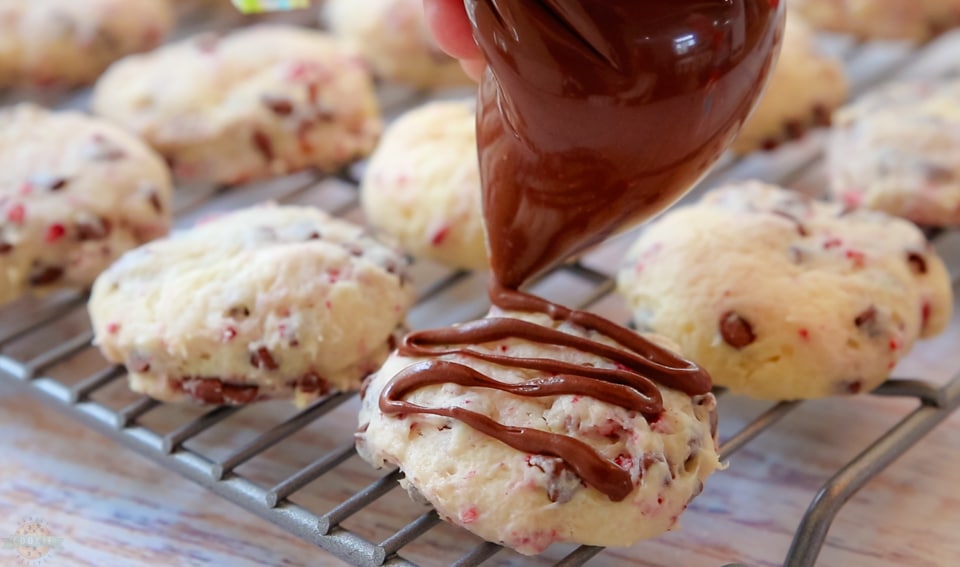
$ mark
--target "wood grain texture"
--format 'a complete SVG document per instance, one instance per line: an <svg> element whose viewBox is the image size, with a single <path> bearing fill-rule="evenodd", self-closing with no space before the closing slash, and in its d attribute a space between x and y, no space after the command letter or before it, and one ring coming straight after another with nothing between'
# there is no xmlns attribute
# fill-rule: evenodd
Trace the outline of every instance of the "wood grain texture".
<svg viewBox="0 0 960 567"><path fill-rule="evenodd" d="M240 567L266 565L300 566L313 565L347 565L251 514L93 432L80 428L74 420L54 413L30 397L2 388L0 392L0 426L5 454L0 464L0 539L12 535L25 518L38 518L47 524L53 536L65 538L63 547L52 551L48 565L94 567L152 565L159 566L227 565ZM21 565L14 550L0 549L0 565Z"/></svg>

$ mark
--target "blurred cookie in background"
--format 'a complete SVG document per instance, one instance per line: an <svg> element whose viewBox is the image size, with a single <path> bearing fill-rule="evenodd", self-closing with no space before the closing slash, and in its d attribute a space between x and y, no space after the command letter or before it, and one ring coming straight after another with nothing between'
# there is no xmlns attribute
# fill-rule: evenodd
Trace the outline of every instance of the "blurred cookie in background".
<svg viewBox="0 0 960 567"><path fill-rule="evenodd" d="M772 149L784 142L802 137L811 128L829 125L832 111L843 103L848 94L848 86L841 61L820 51L812 29L807 22L795 13L789 13L787 21L780 55L765 91L753 114L746 122L732 146L734 153L743 154L760 149Z"/></svg>
<svg viewBox="0 0 960 567"><path fill-rule="evenodd" d="M851 34L863 39L874 39L924 41L939 32L960 24L960 0L790 0L790 6L806 18L816 27L823 30Z"/></svg>
<svg viewBox="0 0 960 567"><path fill-rule="evenodd" d="M0 86L73 87L91 83L113 62L126 55L153 49L166 38L174 23L173 9L167 0L0 0Z"/></svg>
<svg viewBox="0 0 960 567"><path fill-rule="evenodd" d="M473 99L447 102L433 102L410 111L399 118L389 127L366 169L361 185L361 200L367 220L372 226L396 239L404 249L416 257L430 259L454 268L485 270L489 266L483 220L475 121L475 107Z"/></svg>
<svg viewBox="0 0 960 567"><path fill-rule="evenodd" d="M145 139L167 159L180 180L233 184L314 168L332 171L372 151L382 131L379 109L371 77L358 53L325 33L291 26L258 25L219 35L212 32L171 44L150 53L128 57L114 65L96 85L92 103L94 112L119 124Z"/></svg>
<svg viewBox="0 0 960 567"><path fill-rule="evenodd" d="M884 211L929 226L960 226L960 79L946 82L931 81L887 84L837 112L827 151L832 194L850 206L861 206Z"/></svg>
<svg viewBox="0 0 960 567"><path fill-rule="evenodd" d="M387 81L404 84L423 89L453 87L473 84L461 68L457 61L444 53L435 43L425 21L422 0L326 0L321 8L321 18L334 34L355 46L363 55L377 76Z"/></svg>
<svg viewBox="0 0 960 567"><path fill-rule="evenodd" d="M76 112L50 112L32 105L25 104L0 111L0 305L26 294L42 295L61 288L87 289L102 271L124 252L167 233L171 222L171 183L169 171L160 157L141 141L111 124Z"/></svg>

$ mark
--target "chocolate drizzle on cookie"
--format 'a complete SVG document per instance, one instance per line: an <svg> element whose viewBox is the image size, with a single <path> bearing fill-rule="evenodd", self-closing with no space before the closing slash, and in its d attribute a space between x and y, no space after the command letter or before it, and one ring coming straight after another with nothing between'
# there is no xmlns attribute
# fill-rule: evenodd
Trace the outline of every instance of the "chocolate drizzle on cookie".
<svg viewBox="0 0 960 567"><path fill-rule="evenodd" d="M571 437L528 428L503 425L481 414L459 407L427 408L402 400L405 395L427 386L450 383L472 388L494 389L524 397L541 397L565 395L581 395L641 413L652 423L663 412L663 401L656 382L694 396L710 392L710 377L695 365L646 340L629 330L590 313L568 309L522 292L495 287L490 296L500 308L517 311L546 313L556 321L564 321L607 336L621 344L620 348L537 324L507 317L493 317L453 327L417 332L405 337L399 349L400 355L435 359L421 361L405 369L392 379L380 395L379 408L386 415L419 413L453 418L520 451L560 458L586 483L607 495L613 501L623 500L633 489L630 473L599 454L587 444ZM518 339L542 345L567 348L609 360L616 368L589 367L553 359L513 357L470 347L507 339ZM503 366L542 372L544 377L517 383L499 382L467 366L438 358L447 355L463 355Z"/></svg>
<svg viewBox="0 0 960 567"><path fill-rule="evenodd" d="M398 353L422 359L395 375L380 394L379 409L386 415L428 414L453 418L522 452L558 457L586 483L618 502L626 498L634 488L629 472L578 439L530 428L510 426L461 407L424 407L404 400L406 395L425 387L453 382L465 387L494 389L524 397L582 395L637 412L653 423L665 409L658 384L694 396L708 394L712 383L705 371L625 328L596 315L567 308L519 291L530 278L626 227L658 213L686 192L719 156L760 94L779 37L784 7L768 0L737 0L709 3L690 0L531 0L523 2L466 1L476 39L490 66L479 88L478 131L484 210L493 275L491 302L503 312L546 313L556 324L580 327L582 335L504 316L406 336ZM607 361L610 368L580 365L554 359L514 357L477 346L509 339L572 350ZM540 372L542 377L516 384L499 382L468 366L444 359L453 354L506 367ZM602 335L619 346L592 339Z"/></svg>

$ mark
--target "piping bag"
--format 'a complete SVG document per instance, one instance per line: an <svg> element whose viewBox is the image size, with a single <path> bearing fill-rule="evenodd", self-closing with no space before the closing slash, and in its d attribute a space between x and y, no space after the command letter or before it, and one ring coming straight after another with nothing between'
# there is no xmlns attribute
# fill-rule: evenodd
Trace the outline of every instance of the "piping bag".
<svg viewBox="0 0 960 567"><path fill-rule="evenodd" d="M761 94L778 51L785 14L785 2L767 0L465 0L475 39L489 65L481 81L477 123L485 217L493 271L502 287L513 290L537 274L666 209L696 184L729 146Z"/></svg>

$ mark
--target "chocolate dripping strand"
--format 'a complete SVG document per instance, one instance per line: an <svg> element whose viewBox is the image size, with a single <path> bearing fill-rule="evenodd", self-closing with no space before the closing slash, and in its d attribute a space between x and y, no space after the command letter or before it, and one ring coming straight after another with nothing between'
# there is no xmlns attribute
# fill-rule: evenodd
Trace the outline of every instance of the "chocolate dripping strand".
<svg viewBox="0 0 960 567"><path fill-rule="evenodd" d="M598 384L588 384L589 379L573 376L554 377L560 381L551 379L541 380L537 386L526 384L506 384L487 377L473 369L457 363L439 360L417 362L400 372L387 384L379 399L380 410L387 415L418 413L440 416L455 419L484 434L494 438L519 451L532 454L540 454L560 458L587 484L603 493L616 503L625 499L634 488L629 472L599 454L587 444L571 437L528 428L503 425L486 416L458 407L428 408L402 400L406 394L427 386L452 383L467 387L493 388L522 396L547 396L574 392L581 387L591 390L590 396L597 396ZM615 395L615 390L624 386L601 383L603 392L600 399ZM626 400L618 400L616 404L623 404Z"/></svg>
<svg viewBox="0 0 960 567"><path fill-rule="evenodd" d="M580 339L576 346L581 350L612 359L652 378L661 384L692 396L706 394L711 390L712 380L706 372L695 364L657 345L631 330L589 312L570 309L529 294L504 288L492 282L489 293L492 303L505 311L538 312L546 314L555 321L566 321L604 335L630 351L626 352L586 339ZM607 349L602 355L596 350L598 346ZM632 362L623 362L626 357Z"/></svg>

